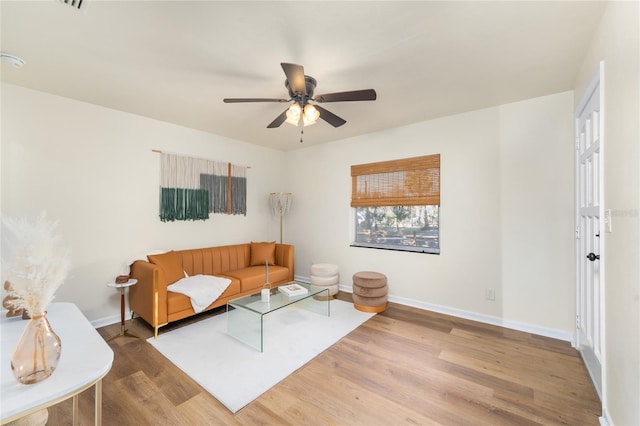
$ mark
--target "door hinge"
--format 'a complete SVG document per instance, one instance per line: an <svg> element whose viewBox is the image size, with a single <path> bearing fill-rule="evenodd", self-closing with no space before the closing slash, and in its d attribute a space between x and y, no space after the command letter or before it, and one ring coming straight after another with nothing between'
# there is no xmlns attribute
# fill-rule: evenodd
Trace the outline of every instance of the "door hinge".
<svg viewBox="0 0 640 426"><path fill-rule="evenodd" d="M580 239L580 226L576 226L575 231L575 237L576 239Z"/></svg>
<svg viewBox="0 0 640 426"><path fill-rule="evenodd" d="M580 316L578 315L576 315L576 328L579 329L580 329Z"/></svg>

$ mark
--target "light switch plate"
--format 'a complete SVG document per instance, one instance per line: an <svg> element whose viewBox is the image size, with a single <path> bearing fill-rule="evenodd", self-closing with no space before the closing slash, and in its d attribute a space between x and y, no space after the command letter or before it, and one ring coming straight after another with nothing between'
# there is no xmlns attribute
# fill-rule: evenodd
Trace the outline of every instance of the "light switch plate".
<svg viewBox="0 0 640 426"><path fill-rule="evenodd" d="M604 218L605 228L607 233L612 233L612 224L611 213L611 209L606 209L604 213Z"/></svg>

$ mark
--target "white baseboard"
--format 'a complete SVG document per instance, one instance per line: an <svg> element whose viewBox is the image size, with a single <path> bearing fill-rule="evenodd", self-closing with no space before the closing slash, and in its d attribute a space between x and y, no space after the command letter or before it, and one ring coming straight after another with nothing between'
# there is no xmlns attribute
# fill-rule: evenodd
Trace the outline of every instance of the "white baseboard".
<svg viewBox="0 0 640 426"><path fill-rule="evenodd" d="M98 328L110 325L117 323L120 323L121 317L120 319L120 315L113 315L115 316L111 316L91 321L92 326L97 329ZM125 317L125 320L129 319Z"/></svg>
<svg viewBox="0 0 640 426"><path fill-rule="evenodd" d="M606 407L602 407L602 415L603 416L599 417L599 422L601 426L612 426L614 425L610 418L608 411L607 412Z"/></svg>
<svg viewBox="0 0 640 426"><path fill-rule="evenodd" d="M573 343L575 341L573 334L562 330L553 329L530 324L507 320L502 318L458 309L440 305L433 304L417 300L389 295L388 300L395 303L444 314L498 326L542 336L570 342ZM352 293L352 287L340 284L340 290L348 293ZM295 279L306 283L310 281L308 277L297 277Z"/></svg>
<svg viewBox="0 0 640 426"><path fill-rule="evenodd" d="M392 302L421 309L431 311L488 324L494 325L538 335L557 339L574 343L575 340L573 335L565 331L547 328L525 323L507 320L497 317L477 313L411 299L389 295L388 299ZM96 320L90 322L96 328L102 327L120 322L120 315L115 315ZM338 289L348 293L352 293L352 287L340 284ZM309 283L311 278L303 276L295 276L294 279L298 281ZM604 414L600 423L607 426L602 421L606 421Z"/></svg>
<svg viewBox="0 0 640 426"><path fill-rule="evenodd" d="M573 335L565 331L547 328L531 324L508 320L502 318L458 309L405 298L397 297L390 295L389 301L405 305L440 313L457 317L494 325L538 335L557 339L570 342L573 342Z"/></svg>

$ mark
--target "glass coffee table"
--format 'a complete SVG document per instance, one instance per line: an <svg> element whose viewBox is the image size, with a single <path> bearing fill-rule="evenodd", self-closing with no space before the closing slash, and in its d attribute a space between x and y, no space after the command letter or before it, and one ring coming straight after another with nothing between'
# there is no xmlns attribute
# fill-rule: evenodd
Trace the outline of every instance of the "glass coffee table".
<svg viewBox="0 0 640 426"><path fill-rule="evenodd" d="M232 300L227 303L227 333L238 340L262 352L264 348L264 319L265 315L291 305L326 316L330 316L330 300L328 288L300 282L295 281L282 285L297 284L307 289L308 293L296 296L289 296L280 292L277 287L270 290L269 302L262 302L261 292Z"/></svg>

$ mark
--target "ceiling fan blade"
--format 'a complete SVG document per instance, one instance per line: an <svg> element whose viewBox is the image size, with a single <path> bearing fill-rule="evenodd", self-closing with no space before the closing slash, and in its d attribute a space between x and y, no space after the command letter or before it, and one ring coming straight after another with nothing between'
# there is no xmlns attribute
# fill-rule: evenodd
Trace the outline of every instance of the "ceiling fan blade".
<svg viewBox="0 0 640 426"><path fill-rule="evenodd" d="M315 108L320 112L320 118L321 118L330 124L334 127L339 127L346 123L346 120L345 120L325 109L315 104Z"/></svg>
<svg viewBox="0 0 640 426"><path fill-rule="evenodd" d="M300 93L303 95L307 95L306 85L303 66L295 64L287 63L281 63L281 65L289 83L289 86L294 93Z"/></svg>
<svg viewBox="0 0 640 426"><path fill-rule="evenodd" d="M364 89L366 90L361 90L342 92L333 93L320 95L315 98L314 101L319 102L334 102L357 101L372 101L377 99L377 95L374 89Z"/></svg>
<svg viewBox="0 0 640 426"><path fill-rule="evenodd" d="M286 114L288 110L289 109L287 109L275 119L266 127L269 128L276 128L278 127L287 119Z"/></svg>
<svg viewBox="0 0 640 426"><path fill-rule="evenodd" d="M224 104L225 103L235 103L256 102L288 102L290 101L286 99L264 98L227 98L223 99Z"/></svg>

